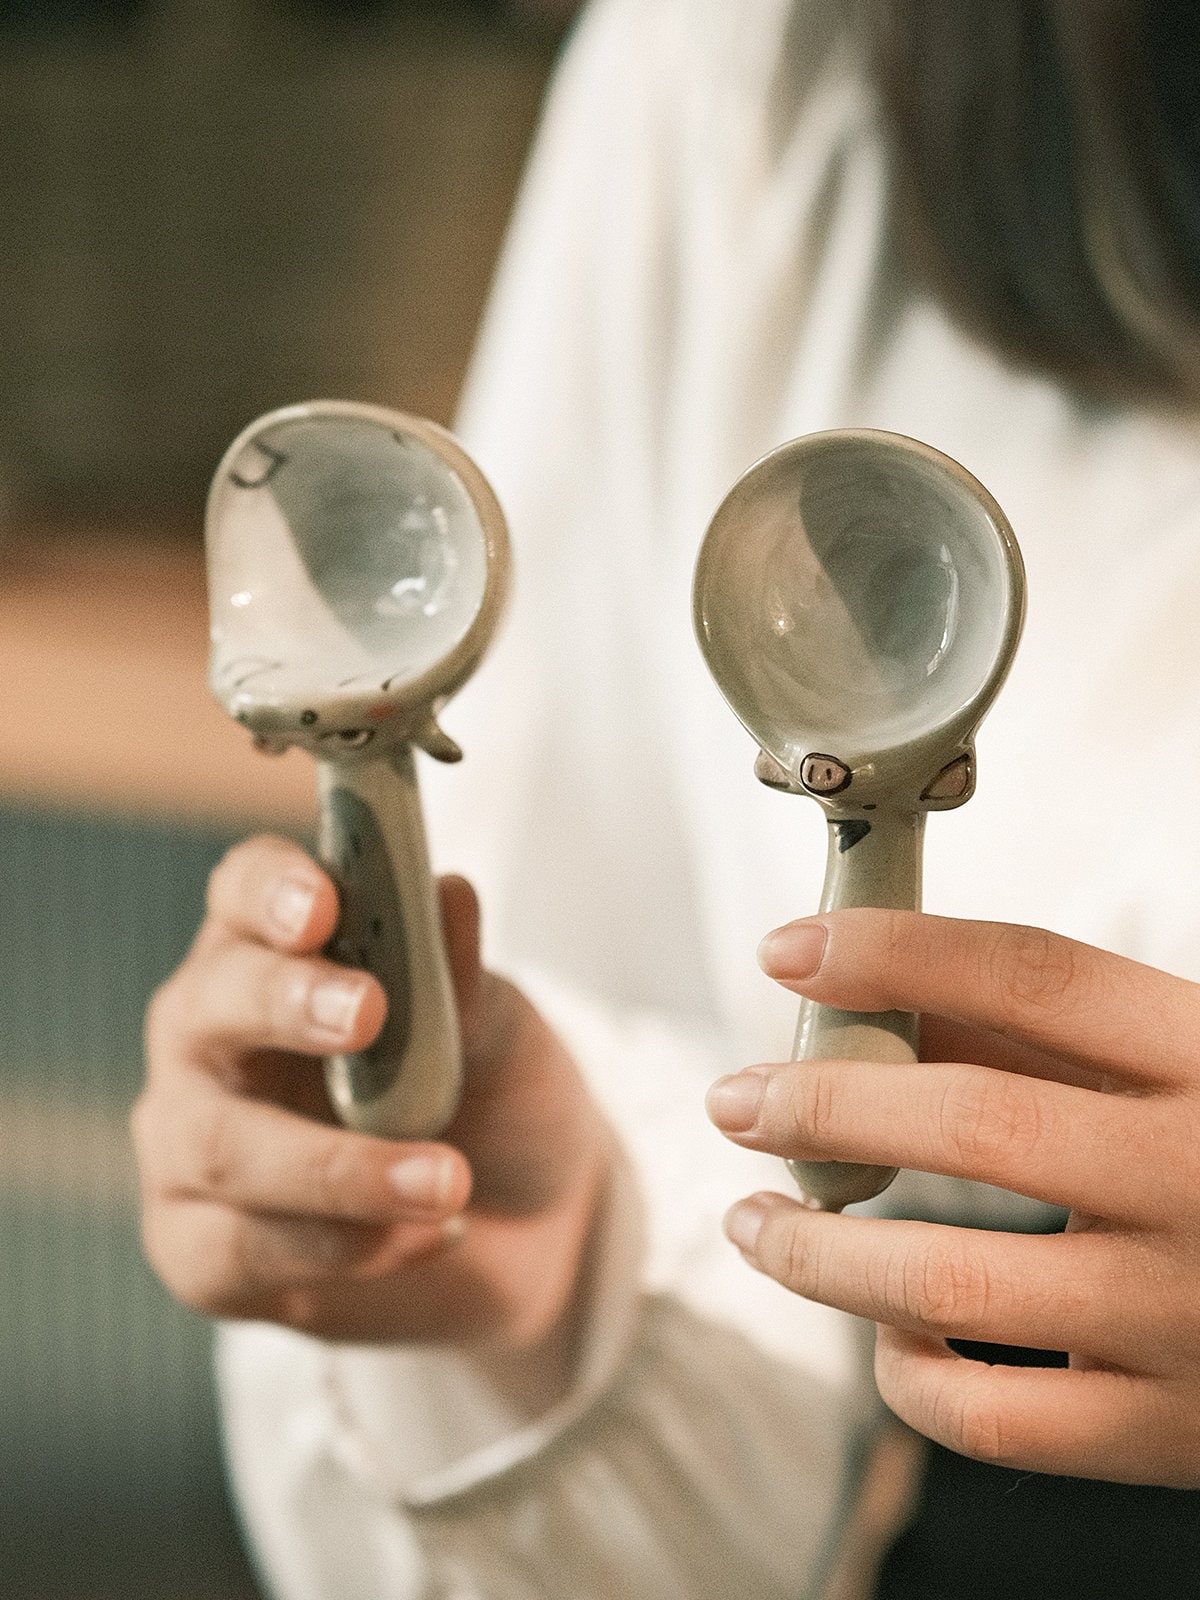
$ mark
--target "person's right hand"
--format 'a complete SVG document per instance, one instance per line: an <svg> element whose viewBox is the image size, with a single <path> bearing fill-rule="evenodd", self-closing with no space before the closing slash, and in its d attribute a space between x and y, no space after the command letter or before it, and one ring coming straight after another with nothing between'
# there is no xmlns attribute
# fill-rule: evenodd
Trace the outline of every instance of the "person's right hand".
<svg viewBox="0 0 1200 1600"><path fill-rule="evenodd" d="M450 877L441 883L443 921L462 1025L466 1074L463 1103L443 1142L386 1140L338 1127L326 1096L319 1056L364 1049L381 1027L387 1004L377 980L320 955L337 922L337 895L329 879L297 846L261 837L234 848L211 876L208 915L186 960L155 996L147 1016L147 1080L131 1119L143 1187L144 1237L148 1257L169 1288L191 1307L218 1316L270 1320L332 1340L453 1342L501 1368L537 1351L537 1388L552 1391L565 1355L588 1236L609 1161L611 1137L563 1045L520 991L480 966L478 902L466 881Z"/></svg>

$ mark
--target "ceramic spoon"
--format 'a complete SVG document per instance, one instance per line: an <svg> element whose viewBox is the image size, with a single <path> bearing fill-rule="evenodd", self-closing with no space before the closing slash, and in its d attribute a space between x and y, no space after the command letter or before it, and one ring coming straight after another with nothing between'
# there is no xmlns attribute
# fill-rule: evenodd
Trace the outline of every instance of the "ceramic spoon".
<svg viewBox="0 0 1200 1600"><path fill-rule="evenodd" d="M975 789L975 731L1007 672L1019 638L1024 608L1024 569L1010 526L990 494L955 461L903 436L865 430L818 433L782 446L740 478L715 515L699 555L694 588L694 622L707 665L733 710L761 747L755 772L769 786L814 797L825 810L830 830L822 911L855 906L919 909L924 814L962 805ZM917 1018L906 1013L848 1013L805 1000L801 1006L793 1059L828 1058L905 1062L917 1058ZM882 1192L896 1170L836 1162L788 1162L809 1201L831 1211Z"/></svg>
<svg viewBox="0 0 1200 1600"><path fill-rule="evenodd" d="M368 1051L327 1061L327 1083L338 1114L349 1125L391 1137L425 1138L444 1129L457 1104L461 1074L458 1029L426 846L413 757L414 744L443 761L457 761L462 753L436 722L442 705L473 671L494 630L508 582L509 558L504 518L482 474L447 433L429 422L354 403L317 402L280 409L256 421L232 443L217 471L208 501L207 536L212 639L210 682L218 701L272 753L298 744L319 761L319 853L340 886L343 913L330 952L336 959L374 971L388 993L388 1015L381 1037Z"/></svg>

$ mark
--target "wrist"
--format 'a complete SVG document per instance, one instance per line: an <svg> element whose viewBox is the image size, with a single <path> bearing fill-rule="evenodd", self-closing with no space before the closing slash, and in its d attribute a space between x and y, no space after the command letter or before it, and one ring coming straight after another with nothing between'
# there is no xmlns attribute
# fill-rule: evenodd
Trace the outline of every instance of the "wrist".
<svg viewBox="0 0 1200 1600"><path fill-rule="evenodd" d="M512 1240L506 1314L487 1337L462 1352L475 1369L527 1417L539 1416L552 1407L570 1389L592 1277L594 1248L605 1194L614 1163L615 1140L599 1116L588 1160L575 1183L543 1214L523 1221L520 1240Z"/></svg>

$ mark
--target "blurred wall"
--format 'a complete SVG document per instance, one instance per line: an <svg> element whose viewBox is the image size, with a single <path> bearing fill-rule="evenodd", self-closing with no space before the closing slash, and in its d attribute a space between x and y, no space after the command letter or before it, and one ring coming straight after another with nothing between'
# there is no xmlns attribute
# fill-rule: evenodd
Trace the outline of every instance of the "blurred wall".
<svg viewBox="0 0 1200 1600"><path fill-rule="evenodd" d="M0 477L18 507L184 510L194 505L226 442L258 412L321 393L373 399L448 420L555 44L551 23L477 0L341 0L0 0Z"/></svg>

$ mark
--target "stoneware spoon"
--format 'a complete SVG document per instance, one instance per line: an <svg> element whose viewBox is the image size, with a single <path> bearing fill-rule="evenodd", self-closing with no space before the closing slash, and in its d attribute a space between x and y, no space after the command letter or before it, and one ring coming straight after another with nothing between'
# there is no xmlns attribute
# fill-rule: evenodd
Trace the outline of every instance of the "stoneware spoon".
<svg viewBox="0 0 1200 1600"><path fill-rule="evenodd" d="M423 1138L440 1133L455 1112L462 1077L458 1028L418 795L413 746L447 762L462 753L437 724L440 708L475 668L494 630L509 579L509 549L503 516L482 474L447 432L426 421L351 402L312 402L275 411L253 423L232 443L217 471L208 500L207 539L211 625L210 684L219 702L271 753L298 745L318 758L319 854L340 887L342 912L330 952L336 959L374 971L387 991L389 1008L381 1038L365 1053L330 1058L325 1071L334 1107L348 1125L390 1137Z"/></svg>
<svg viewBox="0 0 1200 1600"><path fill-rule="evenodd" d="M815 798L825 810L830 832L822 911L853 906L920 909L922 841L926 811L954 808L969 799L975 784L974 736L1012 661L1024 615L1024 568L1011 528L991 495L956 462L911 438L875 431L845 430L810 435L778 448L746 472L719 507L701 547L694 584L694 623L707 664L731 707L761 748L754 772L769 786ZM917 1018L906 1013L849 1013L804 1000L792 1056L902 1062L917 1059ZM809 1203L834 1211L883 1191L896 1169L837 1162L788 1162Z"/></svg>

